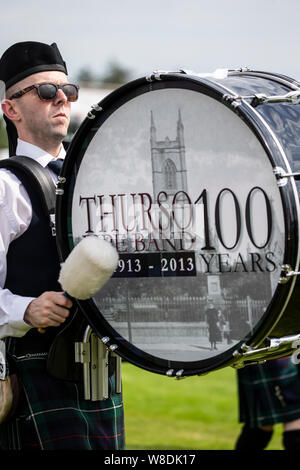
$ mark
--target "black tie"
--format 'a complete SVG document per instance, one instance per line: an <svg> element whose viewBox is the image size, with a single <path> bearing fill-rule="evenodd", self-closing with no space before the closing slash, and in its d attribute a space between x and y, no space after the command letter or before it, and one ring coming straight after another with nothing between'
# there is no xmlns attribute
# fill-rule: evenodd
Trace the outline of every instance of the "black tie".
<svg viewBox="0 0 300 470"><path fill-rule="evenodd" d="M61 159L56 159L51 161L50 161L47 166L49 168L57 175L59 175L63 164L63 160Z"/></svg>

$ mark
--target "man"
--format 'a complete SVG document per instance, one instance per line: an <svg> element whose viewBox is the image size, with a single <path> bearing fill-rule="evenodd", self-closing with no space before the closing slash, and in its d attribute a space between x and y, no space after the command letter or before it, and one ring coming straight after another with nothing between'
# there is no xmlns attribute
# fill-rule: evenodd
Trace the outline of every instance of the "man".
<svg viewBox="0 0 300 470"><path fill-rule="evenodd" d="M113 393L113 373L110 378L112 394L108 400L92 402L83 399L83 384L81 379L65 380L52 377L47 371L48 354L54 340L74 315L74 307L71 300L64 296L58 283L59 263L55 241L42 210L40 198L24 174L1 169L0 177L0 338L6 338L10 367L16 371L21 392L17 408L13 417L0 425L0 448L8 449L124 449L124 424L122 396ZM1 103L7 126L11 154L22 155L32 158L45 167L52 161L64 158L65 153L62 142L66 135L70 120L71 102L78 98L78 87L68 84L67 69L56 44L48 45L36 42L22 42L11 46L3 55L0 61L0 78L6 85L6 97ZM49 169L51 175L54 180L58 177Z"/></svg>

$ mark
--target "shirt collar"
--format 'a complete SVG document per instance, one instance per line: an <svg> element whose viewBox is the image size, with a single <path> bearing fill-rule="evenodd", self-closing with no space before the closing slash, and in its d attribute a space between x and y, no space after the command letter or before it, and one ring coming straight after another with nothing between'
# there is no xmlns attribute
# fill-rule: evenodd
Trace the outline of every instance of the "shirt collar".
<svg viewBox="0 0 300 470"><path fill-rule="evenodd" d="M44 167L46 167L50 161L56 159L52 155L48 153L44 150L34 145L24 141L18 138L16 153L16 155L20 155L27 156L35 160L39 163ZM62 144L61 149L59 154L56 158L64 159L66 152Z"/></svg>

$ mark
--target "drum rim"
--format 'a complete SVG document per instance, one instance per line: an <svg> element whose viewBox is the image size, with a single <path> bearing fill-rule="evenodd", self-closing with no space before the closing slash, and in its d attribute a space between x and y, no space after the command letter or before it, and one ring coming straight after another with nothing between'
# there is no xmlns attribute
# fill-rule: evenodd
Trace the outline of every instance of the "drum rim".
<svg viewBox="0 0 300 470"><path fill-rule="evenodd" d="M115 345L120 356L137 366L152 372L174 376L183 369L182 376L199 375L227 365L231 365L234 361L234 353L245 343L253 347L258 346L272 329L277 303L283 304L282 298L287 298L287 292L291 298L296 279L287 285L278 285L266 312L255 327L256 331L252 336L248 336L242 340L235 343L234 346L215 356L197 361L182 362L158 358L137 348L119 335L105 319L92 300L81 301L77 300L79 306L90 326L94 328L100 338L109 337L107 344L108 347ZM67 181L57 185L63 187L64 193L57 196L56 205L57 221L56 219L57 245L60 258L62 263L70 252L68 231L63 229L67 224L67 217L62 221L62 217L67 211L67 206L64 188L68 187L68 176L78 158L72 160L72 156L76 154L76 149L81 147L87 136L92 131L96 118L101 119L100 115L103 109L117 103L116 108L112 107L103 122L117 109L121 106L120 101L131 91L139 87L149 85L148 77L143 77L126 84L115 90L98 103L99 110L93 109L80 126L70 144L62 170L61 175ZM272 142L265 122L254 113L249 104L242 100L238 107L231 107L232 111L239 115L261 143L273 167L277 166L270 149L270 145L274 147L274 142ZM199 91L224 104L222 97L229 92L224 86L206 79L178 73L167 73L160 78L161 82L186 80L195 84ZM290 248L287 243L287 231L291 229L286 213L286 201L292 196L297 200L294 193L286 188L279 188L283 207L285 230L285 245L284 263L293 257ZM275 304L274 311L270 313L270 304ZM285 310L286 305L281 312L278 322ZM101 322L101 332L98 326ZM71 195L67 193L67 200ZM124 102L129 101L128 97ZM96 130L102 125L101 123ZM162 88L166 88L165 84Z"/></svg>
<svg viewBox="0 0 300 470"><path fill-rule="evenodd" d="M240 106L236 109L237 113L241 113L246 122L263 146L266 153L273 167L280 165L284 162L287 173L293 173L286 154L275 133L267 123L263 117L256 109L252 107L248 101L243 99ZM290 177L288 186L279 187L284 212L285 234L285 251L283 264L287 264L294 266L293 270L298 271L300 260L300 247L298 242L298 248L296 256L290 253L291 249L287 245L287 241L292 230L293 221L288 220L286 206L289 200L293 200L297 214L295 228L296 229L295 238L299 240L300 230L300 206L298 193L294 179ZM297 275L286 285L278 285L276 291L273 295L269 309L271 304L276 304L283 295L286 299L280 313L277 317L275 322L272 321L273 316L264 315L261 319L259 323L263 323L261 331L257 331L246 344L253 348L258 347L267 336L272 334L273 331L282 317L291 298L297 281ZM291 90L299 89L299 82L289 77L280 74L269 72L246 70L234 71L228 74L229 78L234 77L254 77L268 79L285 86ZM226 87L218 82L218 85L222 87L227 93L231 92L234 97L236 94L230 87ZM275 162L271 147L279 152L280 158ZM288 295L285 294L288 290ZM287 229L288 224L290 225Z"/></svg>

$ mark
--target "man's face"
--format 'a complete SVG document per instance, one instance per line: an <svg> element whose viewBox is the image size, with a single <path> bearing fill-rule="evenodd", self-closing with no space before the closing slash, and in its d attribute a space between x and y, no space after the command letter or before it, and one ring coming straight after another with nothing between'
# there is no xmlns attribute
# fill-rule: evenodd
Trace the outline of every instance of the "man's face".
<svg viewBox="0 0 300 470"><path fill-rule="evenodd" d="M49 143L55 143L60 144L66 135L70 120L71 103L67 101L67 99L62 90L59 89L56 98L52 101L43 101L39 98L36 88L18 98L12 100L20 116L20 120L15 123L18 131L18 135L21 139L39 146L43 148ZM14 86L14 92L21 90L33 84L50 83L60 85L68 82L67 77L63 72L55 71L46 71L37 73L26 78Z"/></svg>

